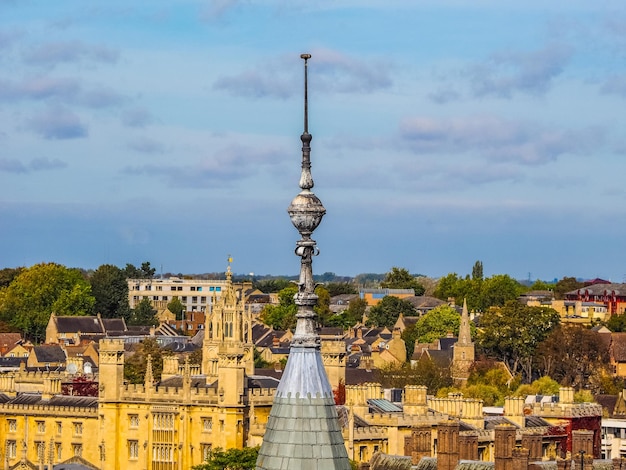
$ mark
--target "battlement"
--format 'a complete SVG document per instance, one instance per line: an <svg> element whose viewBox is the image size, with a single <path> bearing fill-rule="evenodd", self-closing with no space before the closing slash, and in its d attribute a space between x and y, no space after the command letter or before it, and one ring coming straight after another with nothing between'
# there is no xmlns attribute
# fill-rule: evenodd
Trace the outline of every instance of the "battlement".
<svg viewBox="0 0 626 470"><path fill-rule="evenodd" d="M98 407L66 406L52 406L44 402L45 403L33 404L26 404L8 403L0 404L0 413L4 415L19 414L23 414L27 411L30 416L67 416L88 418L91 417L95 418L98 414Z"/></svg>

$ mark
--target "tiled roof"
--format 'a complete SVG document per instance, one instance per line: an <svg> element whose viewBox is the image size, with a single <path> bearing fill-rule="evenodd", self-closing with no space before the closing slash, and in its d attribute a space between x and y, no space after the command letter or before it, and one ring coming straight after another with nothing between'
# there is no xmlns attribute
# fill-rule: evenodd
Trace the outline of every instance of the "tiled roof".
<svg viewBox="0 0 626 470"><path fill-rule="evenodd" d="M370 470L410 470L412 467L412 460L410 456L391 455L380 453L375 453L370 460Z"/></svg>

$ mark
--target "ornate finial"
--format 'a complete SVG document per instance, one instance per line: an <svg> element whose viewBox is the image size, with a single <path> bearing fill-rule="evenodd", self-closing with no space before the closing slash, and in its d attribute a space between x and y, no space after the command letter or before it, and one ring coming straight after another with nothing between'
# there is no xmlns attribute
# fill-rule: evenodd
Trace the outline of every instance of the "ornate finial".
<svg viewBox="0 0 626 470"><path fill-rule="evenodd" d="M303 145L302 150L302 172L299 186L304 190L310 190L314 185L310 170L310 144L312 137L308 132L308 60L312 56L309 54L301 54L301 58L304 59L304 131L301 136L301 140Z"/></svg>
<svg viewBox="0 0 626 470"><path fill-rule="evenodd" d="M229 253L227 260L228 264L227 268L226 275L228 281L231 281L232 277L231 264L233 260L232 256Z"/></svg>

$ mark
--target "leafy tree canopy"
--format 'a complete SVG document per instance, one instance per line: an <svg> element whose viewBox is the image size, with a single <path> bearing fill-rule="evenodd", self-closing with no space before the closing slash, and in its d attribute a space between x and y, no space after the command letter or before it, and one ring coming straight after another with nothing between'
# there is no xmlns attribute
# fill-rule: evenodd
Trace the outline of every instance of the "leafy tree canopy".
<svg viewBox="0 0 626 470"><path fill-rule="evenodd" d="M405 316L416 316L416 309L411 303L403 299L391 296L386 296L376 305L371 307L368 315L367 324L382 327L390 327L394 325L401 313Z"/></svg>
<svg viewBox="0 0 626 470"><path fill-rule="evenodd" d="M330 282L326 284L325 283L325 287L328 291L330 296L333 297L337 295L344 294L357 294L358 290L353 283L346 282Z"/></svg>
<svg viewBox="0 0 626 470"><path fill-rule="evenodd" d="M556 300L560 300L564 299L564 294L570 291L576 290L584 286L584 282L579 282L576 278L572 277L564 277L558 281L554 287L554 292Z"/></svg>
<svg viewBox="0 0 626 470"><path fill-rule="evenodd" d="M167 309L175 315L177 320L183 320L185 307L184 305L177 296L173 296L172 300L167 304Z"/></svg>
<svg viewBox="0 0 626 470"><path fill-rule="evenodd" d="M417 341L424 343L430 343L451 333L458 337L460 322L460 315L455 309L447 305L440 305L427 313L418 320L416 324L417 336Z"/></svg>
<svg viewBox="0 0 626 470"><path fill-rule="evenodd" d="M159 324L158 320L156 317L157 312L152 305L148 298L144 297L139 303L136 308L132 310L131 315L128 321L129 325L141 326L154 326Z"/></svg>
<svg viewBox="0 0 626 470"><path fill-rule="evenodd" d="M273 293L278 292L288 287L293 284L287 279L283 278L278 278L276 279L266 279L258 281L253 284L255 288L259 290L264 293Z"/></svg>
<svg viewBox="0 0 626 470"><path fill-rule="evenodd" d="M490 309L480 317L479 331L477 337L477 344L488 356L506 362L514 375L523 371L527 380L532 377L533 358L537 347L559 323L560 319L559 314L551 308L526 306L516 301L509 301L502 307L495 307Z"/></svg>
<svg viewBox="0 0 626 470"><path fill-rule="evenodd" d="M415 276L411 275L406 268L392 267L390 271L386 274L384 279L381 283L381 288L398 289L413 289L416 296L423 295L425 289L417 280Z"/></svg>
<svg viewBox="0 0 626 470"><path fill-rule="evenodd" d="M265 324L279 330L293 329L296 324L296 317L297 309L294 297L297 292L297 287L293 284L283 289L278 293L279 305L266 305L260 315L261 321Z"/></svg>
<svg viewBox="0 0 626 470"><path fill-rule="evenodd" d="M192 467L193 470L254 470L259 451L259 447L245 447L242 449L235 449L235 448L224 450L217 448L211 451L206 462Z"/></svg>
<svg viewBox="0 0 626 470"><path fill-rule="evenodd" d="M15 277L16 277L26 268L22 267L16 268L6 268L0 269L0 289L8 287Z"/></svg>
<svg viewBox="0 0 626 470"><path fill-rule="evenodd" d="M105 264L97 268L92 274L89 279L93 295L95 298L94 310L105 318L112 318L119 317L124 318L127 322L130 317L130 308L128 302L128 287L126 271L119 268L113 265Z"/></svg>
<svg viewBox="0 0 626 470"><path fill-rule="evenodd" d="M155 339L149 338L144 340L136 351L125 361L124 368L124 378L133 384L144 383L147 366L148 355L150 356L152 364L152 373L154 378L157 379L161 376L163 369L163 356L171 354L171 352L163 350L159 345Z"/></svg>
<svg viewBox="0 0 626 470"><path fill-rule="evenodd" d="M560 390L560 384L547 375L534 381L530 384L523 384L518 387L513 394L515 396L520 396L535 395L539 394L544 395L557 395Z"/></svg>
<svg viewBox="0 0 626 470"><path fill-rule="evenodd" d="M156 269L151 267L150 263L151 262L147 261L143 262L140 268L135 267L133 264L128 263L124 269L127 279L150 279L154 278L155 273Z"/></svg>
<svg viewBox="0 0 626 470"><path fill-rule="evenodd" d="M58 315L87 315L92 314L95 301L91 291L91 286L83 277L80 271L76 269L69 269L64 266L54 263L42 263L23 270L13 279L9 286L0 291L0 319L6 322L12 327L24 332L27 337L37 342L45 337L45 330L52 312Z"/></svg>

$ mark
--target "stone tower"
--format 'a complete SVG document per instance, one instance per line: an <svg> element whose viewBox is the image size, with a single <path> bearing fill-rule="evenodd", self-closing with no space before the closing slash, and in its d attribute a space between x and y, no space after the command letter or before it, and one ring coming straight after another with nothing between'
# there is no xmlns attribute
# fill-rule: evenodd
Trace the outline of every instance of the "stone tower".
<svg viewBox="0 0 626 470"><path fill-rule="evenodd" d="M469 372L475 360L475 347L471 337L470 323L466 300L464 300L459 331L458 340L453 349L453 374L455 379L460 380L465 380L469 377Z"/></svg>
<svg viewBox="0 0 626 470"><path fill-rule="evenodd" d="M288 209L291 221L302 237L297 243L295 252L301 259L300 275L295 300L297 307L297 323L287 364L281 380L277 388L257 461L257 470L299 469L340 470L350 470L350 464L343 439L331 388L324 367L320 350L320 339L316 329L314 307L317 300L312 270L312 257L318 253L315 242L311 237L312 232L316 229L326 211L321 202L311 190L314 185L311 173L310 148L311 136L308 131L307 62L311 55L303 53L304 65L304 131L301 137L302 145L302 171L299 185L302 190L293 200Z"/></svg>
<svg viewBox="0 0 626 470"><path fill-rule="evenodd" d="M226 273L226 285L218 301L214 292L211 308L205 319L205 337L203 343L203 352L202 373L211 379L217 379L225 372L221 369L235 368L237 377L232 377L241 388L236 388L243 390L243 374L253 375L254 371L253 349L251 328L252 324L251 318L246 309L243 293L239 296L232 282L231 259L229 256L229 263ZM227 379L225 383L229 383L229 390L236 384Z"/></svg>

